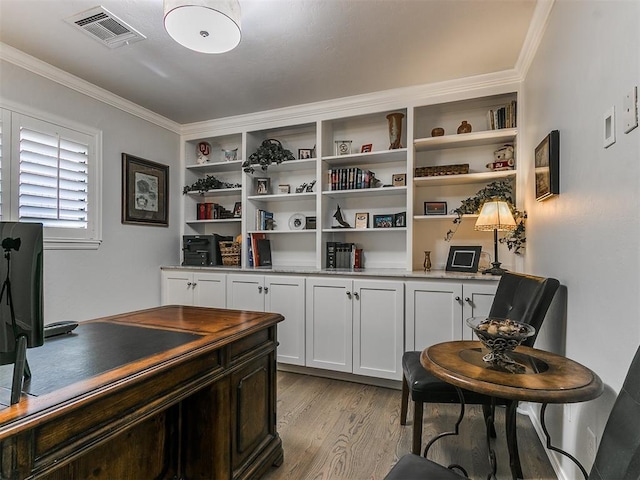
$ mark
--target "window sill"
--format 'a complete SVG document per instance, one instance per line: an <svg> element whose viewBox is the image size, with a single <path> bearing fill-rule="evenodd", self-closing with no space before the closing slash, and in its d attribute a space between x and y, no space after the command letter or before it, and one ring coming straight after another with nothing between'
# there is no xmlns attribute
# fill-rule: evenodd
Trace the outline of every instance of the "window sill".
<svg viewBox="0 0 640 480"><path fill-rule="evenodd" d="M49 239L45 238L43 246L44 250L97 250L102 242L101 240L90 240L68 239Z"/></svg>

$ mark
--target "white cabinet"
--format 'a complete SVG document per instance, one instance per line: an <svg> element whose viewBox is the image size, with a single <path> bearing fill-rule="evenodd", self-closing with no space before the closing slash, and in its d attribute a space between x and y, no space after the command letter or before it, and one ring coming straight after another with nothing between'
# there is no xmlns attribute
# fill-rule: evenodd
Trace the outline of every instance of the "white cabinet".
<svg viewBox="0 0 640 480"><path fill-rule="evenodd" d="M239 274L227 274L227 308L258 311L265 311L281 313L286 319L278 324L278 341L277 362L298 365L305 365L305 278L294 276Z"/></svg>
<svg viewBox="0 0 640 480"><path fill-rule="evenodd" d="M428 346L441 342L466 339L470 341L472 332L464 323L467 317L488 315L498 283L491 282L473 283L441 281L410 281L406 283L406 311L405 334L405 347L407 351L416 350L422 350Z"/></svg>
<svg viewBox="0 0 640 480"><path fill-rule="evenodd" d="M161 296L163 305L190 305L208 307L226 308L226 275L221 273L198 272L181 270L163 270L161 277Z"/></svg>
<svg viewBox="0 0 640 480"><path fill-rule="evenodd" d="M393 281L322 278L308 278L307 283L306 334L307 366L382 378L401 379L401 357L403 349L403 340L402 336L404 313L403 282Z"/></svg>

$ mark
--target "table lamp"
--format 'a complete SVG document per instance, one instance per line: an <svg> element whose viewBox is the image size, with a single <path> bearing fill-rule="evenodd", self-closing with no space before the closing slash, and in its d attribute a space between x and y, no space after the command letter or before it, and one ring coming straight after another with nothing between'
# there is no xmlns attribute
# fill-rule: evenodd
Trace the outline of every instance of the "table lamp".
<svg viewBox="0 0 640 480"><path fill-rule="evenodd" d="M517 226L508 203L500 200L493 199L486 202L483 206L475 225L474 229L480 231L494 231L494 262L492 262L492 267L482 271L483 274L502 275L506 270L500 267L500 263L498 260L498 231L511 231L515 230Z"/></svg>

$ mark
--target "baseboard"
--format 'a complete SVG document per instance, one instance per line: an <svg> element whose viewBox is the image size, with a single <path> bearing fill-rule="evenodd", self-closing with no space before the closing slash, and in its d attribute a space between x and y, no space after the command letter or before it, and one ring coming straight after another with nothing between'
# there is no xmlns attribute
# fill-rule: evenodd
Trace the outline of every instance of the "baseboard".
<svg viewBox="0 0 640 480"><path fill-rule="evenodd" d="M402 380L391 380L346 373L301 366L278 363L277 368L281 371L309 375L326 378L357 383L398 390L401 390L402 386Z"/></svg>
<svg viewBox="0 0 640 480"><path fill-rule="evenodd" d="M553 469L556 474L558 480L573 480L566 476L566 475L562 468L557 456L550 450L546 446L546 438L537 412L532 408L532 404L522 402L518 408L523 410L523 413L529 416L531 422L543 446L547 456Z"/></svg>

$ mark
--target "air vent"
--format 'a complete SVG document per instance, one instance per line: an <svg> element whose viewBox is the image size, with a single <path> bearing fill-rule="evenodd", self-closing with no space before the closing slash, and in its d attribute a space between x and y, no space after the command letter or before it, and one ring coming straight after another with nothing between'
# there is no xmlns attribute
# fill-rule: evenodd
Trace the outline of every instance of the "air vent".
<svg viewBox="0 0 640 480"><path fill-rule="evenodd" d="M101 6L96 7L73 16L66 19L66 21L109 48L115 48L145 39L146 37L128 25Z"/></svg>

